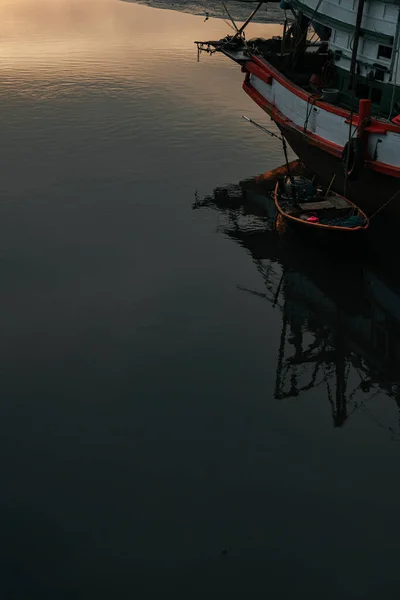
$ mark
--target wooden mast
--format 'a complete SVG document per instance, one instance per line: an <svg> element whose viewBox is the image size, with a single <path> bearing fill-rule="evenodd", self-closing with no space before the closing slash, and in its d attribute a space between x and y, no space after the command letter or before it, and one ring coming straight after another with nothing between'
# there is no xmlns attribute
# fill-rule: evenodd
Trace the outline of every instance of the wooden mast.
<svg viewBox="0 0 400 600"><path fill-rule="evenodd" d="M353 42L353 47L350 68L350 74L348 86L348 90L353 90L355 83L355 77L356 65L358 50L359 41L364 8L365 4L365 0L358 0L358 4L356 21L354 37Z"/></svg>

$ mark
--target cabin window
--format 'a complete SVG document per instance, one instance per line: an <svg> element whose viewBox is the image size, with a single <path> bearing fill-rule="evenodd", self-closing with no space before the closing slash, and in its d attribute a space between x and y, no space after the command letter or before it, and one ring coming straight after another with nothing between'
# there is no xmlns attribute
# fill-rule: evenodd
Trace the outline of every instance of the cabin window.
<svg viewBox="0 0 400 600"><path fill-rule="evenodd" d="M377 58L380 59L385 59L390 60L392 56L392 47L384 45L379 45Z"/></svg>
<svg viewBox="0 0 400 600"><path fill-rule="evenodd" d="M371 91L371 100L373 104L380 104L382 96L382 90L377 88L373 87Z"/></svg>

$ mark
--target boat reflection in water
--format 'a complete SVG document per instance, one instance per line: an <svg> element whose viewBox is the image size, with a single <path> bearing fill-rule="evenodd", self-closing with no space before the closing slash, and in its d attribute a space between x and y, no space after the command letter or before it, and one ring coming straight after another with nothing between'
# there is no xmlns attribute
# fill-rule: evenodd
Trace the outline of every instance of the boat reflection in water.
<svg viewBox="0 0 400 600"><path fill-rule="evenodd" d="M270 302L281 313L282 325L277 363L274 396L279 401L297 398L314 388L330 403L334 428L343 426L351 415L360 411L367 413L377 424L386 428L394 440L400 441L399 413L400 401L400 282L383 272L379 258L362 252L352 258L321 253L319 248L304 245L284 230L284 223L276 219L275 208L270 193L274 185L269 176L263 176L238 184L215 189L213 194L202 199L196 198L193 209L217 209L223 222L218 230L242 246L250 255L262 281L260 289L248 289L238 285L240 290L257 296ZM382 403L387 407L388 397L395 402L382 412Z"/></svg>

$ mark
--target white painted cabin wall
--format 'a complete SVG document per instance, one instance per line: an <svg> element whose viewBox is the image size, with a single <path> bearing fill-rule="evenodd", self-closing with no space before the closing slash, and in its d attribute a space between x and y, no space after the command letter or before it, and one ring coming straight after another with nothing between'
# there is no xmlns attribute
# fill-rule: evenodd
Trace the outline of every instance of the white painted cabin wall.
<svg viewBox="0 0 400 600"><path fill-rule="evenodd" d="M324 110L318 107L311 107L307 101L302 99L274 79L271 84L267 84L252 74L250 78L250 83L260 94L280 111L282 115L291 121L301 129L303 129L307 116L307 112L311 112L308 122L308 130L323 139L339 146L343 149L349 138L349 125L344 117ZM389 132L385 135L375 134L368 134L368 150L371 157L377 152L378 161L400 168L400 134Z"/></svg>
<svg viewBox="0 0 400 600"><path fill-rule="evenodd" d="M364 9L364 15L362 23L362 27L372 32L379 32L395 38L400 9L400 4L392 4L379 0L367 0ZM358 57L361 70L360 74L367 77L373 67L374 63L381 65L389 69L394 65L394 74L385 73L384 78L385 83L400 85L400 73L397 68L397 60L392 64L392 59L378 58L379 42L362 37L359 44ZM358 4L358 0L323 0L318 9L318 13L325 15L347 24L355 25ZM333 27L331 36L330 45L332 51L339 50L343 53L337 63L338 67L349 71L351 62L353 35L346 30ZM299 0L311 10L313 11L318 7L319 0ZM397 39L397 47L392 48L394 53L399 51L399 43Z"/></svg>
<svg viewBox="0 0 400 600"><path fill-rule="evenodd" d="M374 64L379 64L389 69L391 66L391 59L377 59L379 44L376 42L362 38L359 43L358 60L361 70L360 74L367 77L370 71L375 69ZM352 37L348 34L342 31L333 30L331 35L330 48L332 51L339 50L342 52L342 57L336 62L337 66L349 71L350 69L352 50ZM390 78L390 72L384 74L384 83L393 83L400 84L399 74L396 70L393 74L393 78ZM396 67L396 62L394 66Z"/></svg>
<svg viewBox="0 0 400 600"><path fill-rule="evenodd" d="M358 57L361 70L361 75L367 76L371 69L375 69L374 64L379 64L389 69L391 66L391 59L377 59L379 44L373 41L361 38L359 44ZM330 45L331 51L340 50L343 54L337 63L338 67L345 69L349 71L350 67L352 51L352 37L347 33L342 31L332 30ZM390 71L384 77L384 81L388 83L396 82L400 84L400 80L396 79L396 74L394 74L394 78L390 80Z"/></svg>
<svg viewBox="0 0 400 600"><path fill-rule="evenodd" d="M378 32L394 37L396 33L397 20L399 9L399 5L389 4L379 0L367 0L364 9L364 14L361 27L372 32ZM318 13L322 14L348 24L355 26L358 3L358 0L323 0L318 9ZM298 0L302 4L313 11L318 7L319 0Z"/></svg>

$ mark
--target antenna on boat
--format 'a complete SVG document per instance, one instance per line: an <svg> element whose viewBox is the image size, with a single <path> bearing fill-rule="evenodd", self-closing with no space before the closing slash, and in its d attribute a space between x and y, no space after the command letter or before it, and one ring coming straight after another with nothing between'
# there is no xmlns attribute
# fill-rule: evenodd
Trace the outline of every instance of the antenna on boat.
<svg viewBox="0 0 400 600"><path fill-rule="evenodd" d="M276 138L282 142L283 150L285 158L288 175L290 181L292 184L292 178L291 174L290 165L287 152L287 144L284 136L280 136L274 133L263 126L257 123L248 117L243 115L242 114L242 118L253 125L269 135ZM293 191L294 193L294 186L292 186Z"/></svg>

